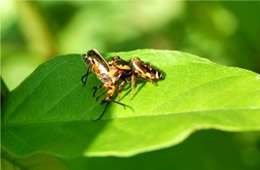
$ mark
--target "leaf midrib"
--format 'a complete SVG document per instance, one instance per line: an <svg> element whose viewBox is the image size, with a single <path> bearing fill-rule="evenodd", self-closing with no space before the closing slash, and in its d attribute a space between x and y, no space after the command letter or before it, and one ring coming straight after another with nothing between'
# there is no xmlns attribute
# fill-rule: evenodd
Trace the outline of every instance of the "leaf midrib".
<svg viewBox="0 0 260 170"><path fill-rule="evenodd" d="M101 120L123 119L130 118L145 117L158 116L162 116L174 114L181 114L202 112L221 111L239 110L260 109L260 107L254 107L250 108L250 107L248 108L232 108L218 109L200 110L191 111L177 112L169 112L154 114L151 115L144 113L140 115L137 115L125 117L124 116L105 118L105 117ZM18 124L13 125L14 123L11 124L6 126L7 127L21 126L31 124L45 123L64 122L73 122L84 121L88 121L92 122L92 120L87 120L73 119L71 120L55 120L37 121L38 122L32 121L27 121L21 122ZM231 77L241 76L243 75L235 74L234 75L230 75L221 77L208 81L201 83L195 86L190 88L182 93L181 94L183 94L188 92L192 89L199 87L214 81L218 81L224 78ZM58 100L60 101L71 92L74 88L78 86L78 84L75 85L75 86L70 89L68 93L67 93ZM170 99L171 101L172 99L173 98L178 97L180 94L174 96ZM57 102L53 105L55 105L59 102ZM51 107L47 110L49 110L53 107ZM167 102L163 102L166 103L169 101L168 99ZM90 109L89 109L90 111L93 107ZM81 116L82 117L85 115Z"/></svg>
<svg viewBox="0 0 260 170"><path fill-rule="evenodd" d="M204 112L208 112L225 111L223 112L232 111L244 111L251 110L260 111L260 107L246 107L242 108L228 108L218 109L200 110L193 111L175 112L167 112L155 114L150 114L144 113L139 115L127 116L111 117L107 118L105 117L98 121L105 121L119 119L128 119L144 117L170 116L174 115L183 114L198 114ZM3 129L8 128L6 129L13 127L26 125L35 124L56 123L54 122L58 123L77 122L93 122L93 120L89 119L83 120L77 119L71 120L50 120L34 122L30 121L26 122L21 122L18 124L10 124L4 127L3 128Z"/></svg>

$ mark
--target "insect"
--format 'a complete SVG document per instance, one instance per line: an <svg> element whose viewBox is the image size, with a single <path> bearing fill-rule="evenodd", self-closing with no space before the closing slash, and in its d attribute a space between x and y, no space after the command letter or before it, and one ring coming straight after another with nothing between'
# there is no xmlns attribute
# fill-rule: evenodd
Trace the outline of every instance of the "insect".
<svg viewBox="0 0 260 170"><path fill-rule="evenodd" d="M151 81L157 85L157 81L159 80L163 80L164 79L163 75L159 70L147 63L146 63L139 58L137 57L135 57L133 61L132 69L131 82L131 98L133 98L133 94L136 84L136 78L139 77L145 80Z"/></svg>
<svg viewBox="0 0 260 170"><path fill-rule="evenodd" d="M127 82L127 80L130 80L132 73L133 73L131 64L131 60L126 61L122 59L118 56L114 56L108 63L112 71L113 69L116 74L113 74L117 77L117 81L121 81L120 85L119 83L118 96L118 102L120 99L120 95L124 88Z"/></svg>
<svg viewBox="0 0 260 170"><path fill-rule="evenodd" d="M96 101L97 100L107 92L106 98L101 101L101 104L107 103L104 110L97 120L101 119L107 109L108 105L111 101L115 103L119 104L125 107L125 104L119 102L121 93L126 85L127 81L131 81L131 98L133 98L133 94L136 84L136 79L139 77L145 80L151 81L156 83L159 80L165 79L159 70L147 63L146 63L136 56L132 63L131 59L126 61L117 56L112 57L112 59L107 63L100 53L97 50L93 49L87 52L87 54L83 54L83 60L87 63L88 67L86 74L82 76L81 81L83 82L83 86L85 86L87 82L88 75L93 71L96 75L104 84L99 86L94 87L93 97L96 97ZM94 96L99 88L103 88L107 90L98 96ZM113 96L118 88L118 101L112 100Z"/></svg>
<svg viewBox="0 0 260 170"><path fill-rule="evenodd" d="M159 70L147 63L146 63L136 56L131 64L131 59L130 59L127 61L126 61L122 59L118 56L116 56L112 58L112 60L108 63L110 68L118 69L122 72L120 76L118 77L120 78L122 82L119 89L118 94L118 99L121 99L119 98L120 96L119 95L122 91L125 85L127 80L130 81L131 79L131 98L133 98L133 93L135 88L137 76L138 77L142 79L150 81L156 84L157 81L159 80L163 80L164 78L162 74Z"/></svg>
<svg viewBox="0 0 260 170"><path fill-rule="evenodd" d="M111 101L115 103L119 104L125 107L125 105L121 103L116 101L112 101L112 98L118 86L117 85L118 81L121 80L121 76L125 73L121 71L112 67L110 68L108 64L102 56L97 50L93 49L87 52L87 54L83 54L82 56L84 61L86 62L88 66L87 73L81 77L81 81L83 82L83 86L87 85L87 81L88 75L93 71L100 81L104 83L103 85L97 86L94 87L93 97L96 97L96 101L100 97L107 93L107 94L106 98L101 101L101 104L107 103L105 109L97 120L101 119L105 112L110 102ZM98 89L99 89L102 88L106 89L106 91L98 96L95 95Z"/></svg>

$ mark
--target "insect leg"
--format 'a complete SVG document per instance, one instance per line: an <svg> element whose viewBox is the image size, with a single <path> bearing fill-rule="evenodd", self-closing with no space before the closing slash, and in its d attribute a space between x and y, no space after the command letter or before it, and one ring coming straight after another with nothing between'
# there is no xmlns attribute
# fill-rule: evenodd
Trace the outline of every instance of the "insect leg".
<svg viewBox="0 0 260 170"><path fill-rule="evenodd" d="M133 99L135 87L136 85L136 75L133 73L131 77L131 99Z"/></svg>
<svg viewBox="0 0 260 170"><path fill-rule="evenodd" d="M115 86L108 86L104 85L103 88L107 88L108 89L108 93L107 97L103 100L101 101L101 105L105 103L109 103L112 102L120 105L124 107L125 108L126 106L132 109L131 107L124 104L120 102L112 100L112 98L114 94L117 87ZM101 113L104 114L104 113L105 112Z"/></svg>
<svg viewBox="0 0 260 170"><path fill-rule="evenodd" d="M120 105L124 107L125 110L126 105L120 102L116 101L113 100L112 102Z"/></svg>
<svg viewBox="0 0 260 170"><path fill-rule="evenodd" d="M120 99L120 95L123 90L123 89L126 84L126 80L124 80L120 83L118 91L118 102Z"/></svg>
<svg viewBox="0 0 260 170"><path fill-rule="evenodd" d="M101 114L97 119L94 119L94 121L97 121L101 119L106 111L110 102L107 102L105 108Z"/></svg>
<svg viewBox="0 0 260 170"><path fill-rule="evenodd" d="M97 95L96 100L97 102L99 98L104 95L107 91L108 90L105 91L98 96Z"/></svg>
<svg viewBox="0 0 260 170"><path fill-rule="evenodd" d="M111 101L112 102L120 105L124 107L124 109L127 107L131 109L133 111L135 110L130 106L117 101L113 101L115 100Z"/></svg>
<svg viewBox="0 0 260 170"><path fill-rule="evenodd" d="M108 101L105 100L107 99L105 99L101 101L101 105L108 102L112 102L120 105L124 107L125 110L126 105L120 102L112 100Z"/></svg>
<svg viewBox="0 0 260 170"><path fill-rule="evenodd" d="M95 86L93 87L94 91L93 93L93 97L96 97L96 93L98 89L103 88L104 88L103 85L99 85L101 86Z"/></svg>
<svg viewBox="0 0 260 170"><path fill-rule="evenodd" d="M100 120L103 116L105 112L106 111L109 104L115 92L116 88L115 86L101 85L102 86L94 87L95 89L93 96L94 96L96 91L98 90L96 89L103 88L104 88L108 89L108 95L105 99L101 101L101 105L102 104L106 103L105 109L104 110L98 118L93 121L97 121Z"/></svg>
<svg viewBox="0 0 260 170"><path fill-rule="evenodd" d="M91 72L89 69L89 68L88 66L87 73L81 77L81 81L82 81L84 87L86 85L88 76Z"/></svg>
<svg viewBox="0 0 260 170"><path fill-rule="evenodd" d="M104 100L102 100L101 104L111 101L112 98L114 94L117 87L115 86L103 85L103 89L104 88L108 89L108 94Z"/></svg>

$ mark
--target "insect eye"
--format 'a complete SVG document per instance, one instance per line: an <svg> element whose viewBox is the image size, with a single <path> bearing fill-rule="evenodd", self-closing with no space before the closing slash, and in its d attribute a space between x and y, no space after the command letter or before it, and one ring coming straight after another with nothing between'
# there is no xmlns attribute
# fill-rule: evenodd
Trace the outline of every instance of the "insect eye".
<svg viewBox="0 0 260 170"><path fill-rule="evenodd" d="M87 53L88 56L93 56L95 54L94 50L89 50Z"/></svg>

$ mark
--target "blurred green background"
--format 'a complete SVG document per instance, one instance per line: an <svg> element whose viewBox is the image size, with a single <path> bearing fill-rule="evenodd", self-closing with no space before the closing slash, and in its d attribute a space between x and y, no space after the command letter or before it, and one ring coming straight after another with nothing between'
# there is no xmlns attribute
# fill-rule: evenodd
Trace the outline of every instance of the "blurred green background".
<svg viewBox="0 0 260 170"><path fill-rule="evenodd" d="M0 8L1 12L1 75L10 90L15 88L40 64L58 55L73 53L81 54L92 48L96 48L101 52L124 51L146 48L177 50L190 53L207 58L217 63L244 68L260 73L260 2L230 2L220 1L204 2L182 1L127 1L123 2L115 1L52 1L21 1L7 0L1 2ZM219 148L223 153L219 153L211 158L211 162L207 161L207 155L216 154L216 150L205 149L196 159L206 161L205 167L211 167L217 164L225 163L224 159L229 159L228 155L236 157L227 168L237 167L233 169L260 169L260 133L232 133L216 132L216 135L204 132L197 137L188 140L188 148L202 143L206 146L204 139L210 138L208 146ZM148 158L155 159L161 158L166 154L165 159L170 160L172 152L178 151L172 159L185 161L185 154L199 155L199 151L189 151L177 148L149 153L143 154L149 156L138 156L128 160L135 164L140 161L150 162ZM113 158L97 161L105 161L108 165L118 160ZM69 166L74 164L67 160ZM186 146L185 142L178 147ZM233 145L232 149L224 149ZM193 159L190 155L187 159ZM198 165L198 169L204 168ZM122 162L122 166L127 165Z"/></svg>
<svg viewBox="0 0 260 170"><path fill-rule="evenodd" d="M215 2L169 1L165 2L157 1L128 1L124 2L114 1L100 1L96 2L78 1L19 1L10 0L6 1L1 1L1 48L2 76L9 89L13 89L40 64L53 57L59 55L73 53L77 53L81 54L92 48L95 48L102 52L123 51L146 48L177 50L188 52L203 57L208 58L217 63L245 68L260 73L260 2Z"/></svg>

